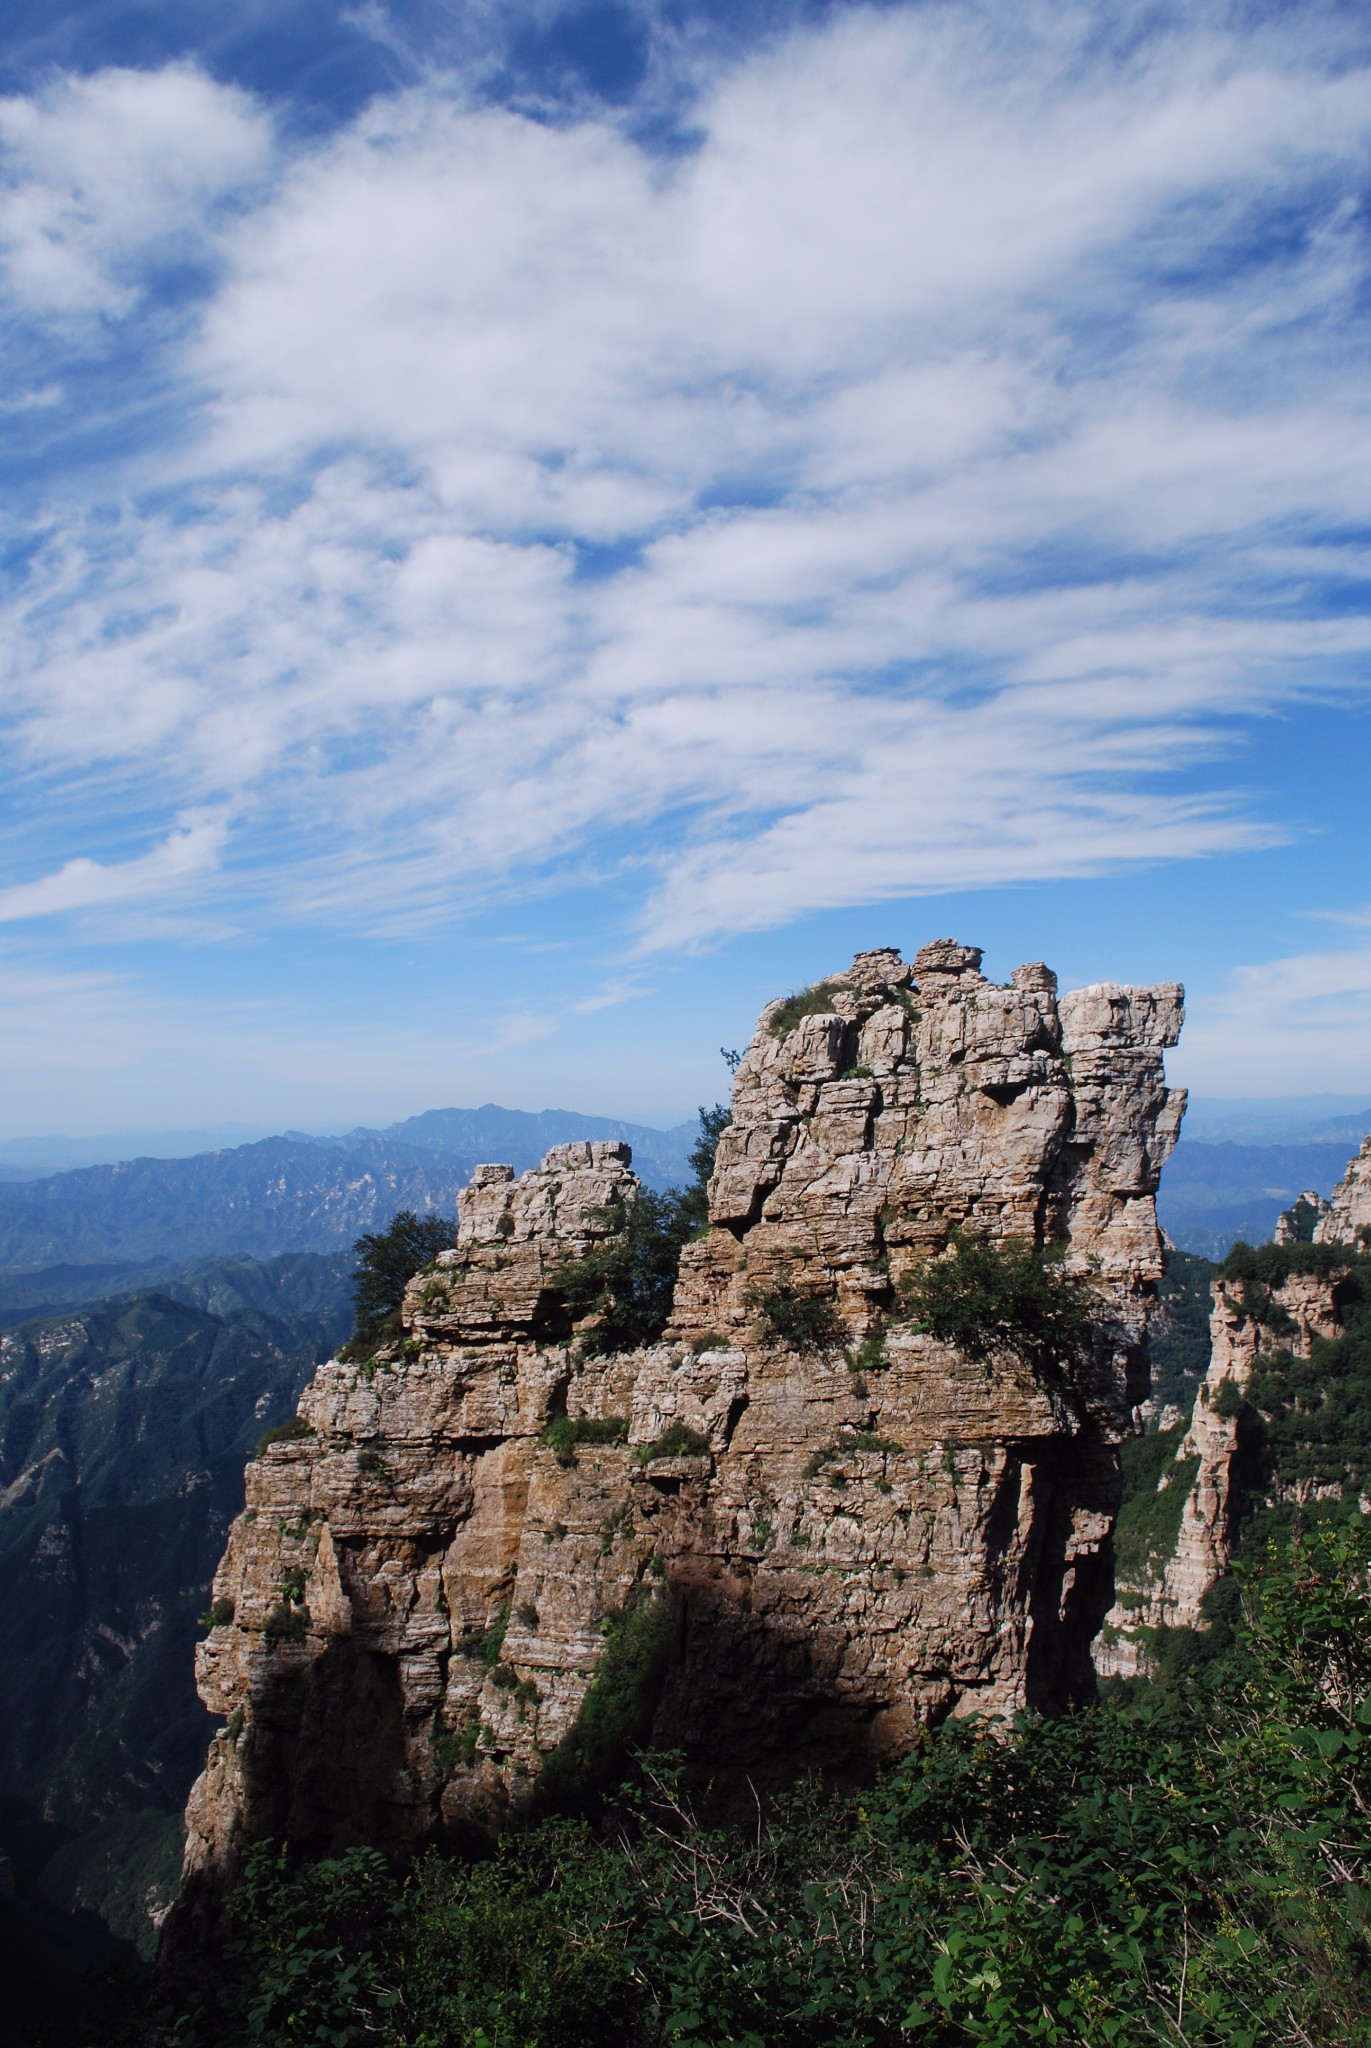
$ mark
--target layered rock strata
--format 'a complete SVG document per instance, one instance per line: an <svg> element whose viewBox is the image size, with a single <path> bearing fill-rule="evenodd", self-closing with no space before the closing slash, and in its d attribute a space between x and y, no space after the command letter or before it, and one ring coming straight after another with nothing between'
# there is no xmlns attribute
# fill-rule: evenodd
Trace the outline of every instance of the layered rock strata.
<svg viewBox="0 0 1371 2048"><path fill-rule="evenodd" d="M1161 1064L1182 1023L1182 990L1097 986L1062 996L1041 964L1018 969L1007 987L983 979L978 950L941 940L906 965L892 948L859 955L847 972L765 1010L738 1073L709 1191L710 1228L683 1253L671 1321L660 1341L637 1352L597 1355L594 1316L572 1325L566 1270L623 1229L639 1191L622 1145L561 1146L530 1174L484 1166L462 1197L457 1245L407 1290L403 1344L369 1364L328 1363L300 1402L303 1433L256 1460L214 1591L223 1616L198 1653L201 1696L226 1722L188 1806L188 1897L213 1889L251 1839L272 1836L318 1850L361 1839L392 1848L495 1823L524 1800L582 1719L618 1615L661 1602L671 1643L650 1734L704 1770L760 1775L809 1765L849 1770L904 1749L938 1716L1058 1707L1092 1690L1090 1644L1111 1597L1110 1532L1119 1494L1117 1447L1145 1390L1145 1327L1161 1257L1152 1199L1184 1107ZM899 1320L901 1277L944 1253L953 1232L1053 1246L1093 1294L1092 1339L1083 1354L1030 1364L1012 1346L972 1358Z"/></svg>

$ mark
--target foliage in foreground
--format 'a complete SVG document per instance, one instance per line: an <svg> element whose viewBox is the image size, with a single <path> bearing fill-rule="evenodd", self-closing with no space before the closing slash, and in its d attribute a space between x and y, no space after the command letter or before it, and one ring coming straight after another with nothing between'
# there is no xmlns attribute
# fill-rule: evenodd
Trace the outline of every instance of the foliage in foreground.
<svg viewBox="0 0 1371 2048"><path fill-rule="evenodd" d="M1218 2048L1371 2043L1368 1888L1371 1871L1371 1541L1362 1525L1306 1533L1242 1574L1242 1626L1224 1667L1185 1688L1150 1687L1053 1723L1026 1723L1005 1743L951 1724L865 1795L826 1798L810 1786L734 1828L696 1815L667 1762L649 1760L606 1822L549 1819L507 1836L489 1860L455 1866L430 1853L405 1874L366 1849L298 1871L272 1849L259 1850L235 1902L235 1945L219 2008L181 2016L167 2041L227 2048L364 2048L602 2048L609 2042L685 2048L1018 2048L1022 2042L1093 2048L1140 2042Z"/></svg>

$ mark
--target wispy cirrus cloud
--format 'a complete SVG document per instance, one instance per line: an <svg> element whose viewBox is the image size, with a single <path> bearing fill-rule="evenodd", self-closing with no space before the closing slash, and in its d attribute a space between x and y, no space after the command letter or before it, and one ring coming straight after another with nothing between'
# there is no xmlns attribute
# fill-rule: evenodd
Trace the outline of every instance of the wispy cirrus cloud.
<svg viewBox="0 0 1371 2048"><path fill-rule="evenodd" d="M64 863L60 869L38 879L0 889L0 923L9 923L119 905L159 903L184 893L188 887L217 868L227 833L227 821L222 814L188 815L163 841L143 855L123 862L105 863L79 857Z"/></svg>
<svg viewBox="0 0 1371 2048"><path fill-rule="evenodd" d="M1371 943L1342 948L1316 949L1237 967L1187 1027L1184 1065L1202 1089L1225 1096L1269 1089L1272 1075L1284 1075L1307 1086L1312 1077L1323 1087L1357 1089L1367 1085L1367 1044L1371 1034Z"/></svg>
<svg viewBox="0 0 1371 2048"><path fill-rule="evenodd" d="M13 292L27 311L101 305L116 349L137 270L182 233L210 252L193 323L147 371L181 411L177 443L99 477L53 475L46 529L9 604L8 741L28 777L88 777L111 804L235 807L235 876L265 917L370 927L611 874L630 880L644 949L699 943L831 906L1214 853L1279 840L1286 824L1231 789L1225 758L1242 723L1301 695L1364 689L1371 616L1353 601L1371 509L1371 410L1353 337L1367 280L1368 58L1328 16L1299 8L1239 39L1199 13L1110 39L1094 13L961 7L841 13L713 72L697 67L693 149L654 156L617 115L535 118L440 77L384 98L324 141L282 145L246 101L188 70L71 82L11 115ZM126 162L108 218L80 197L63 134ZM165 132L206 142L155 176L139 113L153 90Z"/></svg>

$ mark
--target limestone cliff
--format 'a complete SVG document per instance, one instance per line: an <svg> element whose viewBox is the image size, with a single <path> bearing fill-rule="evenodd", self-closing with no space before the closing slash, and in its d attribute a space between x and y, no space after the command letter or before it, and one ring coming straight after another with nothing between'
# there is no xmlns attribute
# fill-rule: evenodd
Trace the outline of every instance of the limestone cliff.
<svg viewBox="0 0 1371 2048"><path fill-rule="evenodd" d="M1092 1690L1091 1641L1111 1598L1110 1532L1119 1494L1117 1446L1145 1389L1146 1316L1161 1260L1152 1199L1184 1107L1161 1068L1182 1021L1182 990L1096 986L1058 998L1054 976L1034 964L1000 987L982 978L978 950L940 940L906 966L892 949L859 955L847 972L765 1010L739 1070L710 1188L710 1229L684 1250L669 1328L649 1349L597 1356L593 1321L571 1324L566 1268L623 1227L638 1193L624 1145L562 1145L531 1173L480 1167L462 1198L458 1245L409 1287L403 1344L377 1362L323 1366L300 1404L304 1432L256 1460L215 1588L223 1616L198 1653L201 1695L226 1721L189 1803L188 1898L207 1894L250 1839L273 1835L318 1849L360 1838L392 1847L499 1822L574 1731L624 1614L656 1613L667 1654L650 1733L706 1769L756 1774L804 1765L847 1769L903 1749L937 1716L1059 1706ZM899 1322L898 1283L963 1228L983 1238L1052 1244L1093 1291L1092 1338L1084 1355L1032 1367L1011 1347L972 1358Z"/></svg>
<svg viewBox="0 0 1371 2048"><path fill-rule="evenodd" d="M1347 1248L1347 1264L1319 1259L1312 1270L1288 1272L1272 1287L1219 1277L1212 1283L1209 1368L1170 1466L1163 1469L1159 1490L1180 1485L1184 1493L1173 1541L1121 1595L1108 1616L1096 1659L1101 1674L1129 1676L1148 1671L1150 1634L1158 1627L1204 1628L1204 1598L1230 1567L1243 1513L1259 1500L1274 1504L1339 1493L1343 1482L1329 1473L1319 1479L1280 1473L1262 1453L1263 1417L1249 1402L1255 1375L1283 1357L1309 1362L1317 1344L1334 1342L1343 1334L1350 1268L1371 1232L1371 1143L1368 1139L1327 1202L1310 1190L1280 1220L1273 1237L1277 1246L1294 1246L1311 1235L1315 1245Z"/></svg>
<svg viewBox="0 0 1371 2048"><path fill-rule="evenodd" d="M1367 1136L1314 1226L1314 1242L1365 1246L1371 1238L1371 1136Z"/></svg>

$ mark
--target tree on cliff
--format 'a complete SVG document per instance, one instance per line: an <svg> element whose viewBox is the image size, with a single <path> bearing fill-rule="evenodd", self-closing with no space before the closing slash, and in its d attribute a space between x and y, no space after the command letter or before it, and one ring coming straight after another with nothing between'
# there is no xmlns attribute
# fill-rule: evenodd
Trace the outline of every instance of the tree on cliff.
<svg viewBox="0 0 1371 2048"><path fill-rule="evenodd" d="M689 1156L693 1179L683 1188L672 1187L660 1194L644 1187L615 1223L615 1233L582 1259L564 1268L558 1278L563 1297L574 1318L598 1318L585 1339L592 1347L609 1352L654 1343L669 1319L680 1256L684 1245L708 1227L708 1186L719 1139L731 1116L727 1104L699 1108L700 1134Z"/></svg>
<svg viewBox="0 0 1371 2048"><path fill-rule="evenodd" d="M456 1226L454 1218L438 1216L420 1218L413 1210L398 1211L385 1231L360 1235L353 1248L360 1262L353 1279L353 1297L356 1319L352 1343L372 1343L398 1329L399 1312L408 1281L455 1242Z"/></svg>

